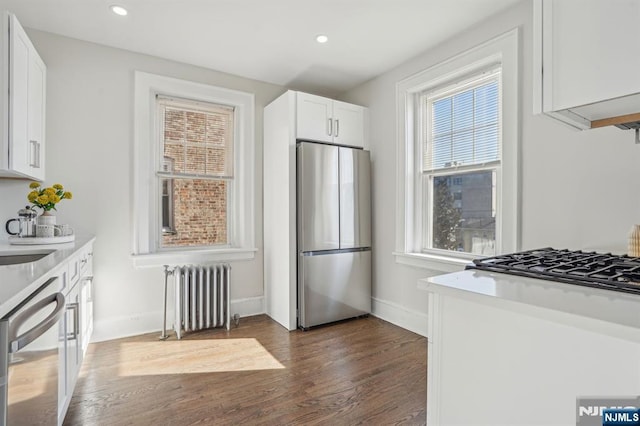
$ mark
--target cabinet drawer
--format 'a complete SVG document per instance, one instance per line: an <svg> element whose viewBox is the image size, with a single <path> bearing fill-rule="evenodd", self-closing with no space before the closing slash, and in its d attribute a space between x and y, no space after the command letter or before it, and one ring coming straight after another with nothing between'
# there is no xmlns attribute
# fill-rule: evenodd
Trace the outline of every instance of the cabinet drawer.
<svg viewBox="0 0 640 426"><path fill-rule="evenodd" d="M71 287L77 282L81 275L81 267L82 263L81 262L82 258L81 255L77 255L70 260L68 264L68 271L67 278L68 276L69 287Z"/></svg>

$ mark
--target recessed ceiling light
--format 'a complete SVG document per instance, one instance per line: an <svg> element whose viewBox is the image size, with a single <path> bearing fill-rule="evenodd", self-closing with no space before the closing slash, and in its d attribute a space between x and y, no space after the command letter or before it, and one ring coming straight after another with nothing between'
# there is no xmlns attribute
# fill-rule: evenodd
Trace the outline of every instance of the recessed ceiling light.
<svg viewBox="0 0 640 426"><path fill-rule="evenodd" d="M316 37L316 41L319 43L326 43L328 41L328 37L325 35L319 35Z"/></svg>
<svg viewBox="0 0 640 426"><path fill-rule="evenodd" d="M110 8L112 12L118 15L122 16L126 16L128 13L128 12L124 7L117 5L111 5Z"/></svg>

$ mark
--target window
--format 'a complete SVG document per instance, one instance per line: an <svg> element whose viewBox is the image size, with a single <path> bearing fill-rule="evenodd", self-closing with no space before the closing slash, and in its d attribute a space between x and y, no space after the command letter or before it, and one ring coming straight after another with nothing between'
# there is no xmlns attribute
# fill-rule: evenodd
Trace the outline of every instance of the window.
<svg viewBox="0 0 640 426"><path fill-rule="evenodd" d="M161 231L160 248L177 247L228 245L228 194L233 184L233 128L234 108L228 106L169 98L157 96L158 115L158 134L161 155L157 177L160 181L161 195Z"/></svg>
<svg viewBox="0 0 640 426"><path fill-rule="evenodd" d="M473 258L518 250L520 232L518 219L520 214L518 158L519 135L518 122L518 33L516 29L397 83L398 121L398 188L395 255L398 262L445 272L460 270Z"/></svg>
<svg viewBox="0 0 640 426"><path fill-rule="evenodd" d="M134 239L133 243L134 265L139 266L236 260L254 258L254 222L254 95L203 84L144 73L136 71L135 80L134 218Z"/></svg>
<svg viewBox="0 0 640 426"><path fill-rule="evenodd" d="M500 68L494 68L455 85L424 92L420 95L421 122L420 126L423 130L420 143L423 154L422 173L425 204L423 210L424 231L423 250L437 249L484 255L495 255L496 223L496 204L497 176L500 165L501 128L500 123Z"/></svg>

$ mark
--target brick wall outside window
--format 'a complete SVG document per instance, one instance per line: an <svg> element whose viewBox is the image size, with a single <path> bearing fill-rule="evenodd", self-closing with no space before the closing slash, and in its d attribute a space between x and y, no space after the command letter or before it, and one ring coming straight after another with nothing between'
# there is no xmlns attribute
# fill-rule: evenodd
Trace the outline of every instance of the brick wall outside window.
<svg viewBox="0 0 640 426"><path fill-rule="evenodd" d="M212 106L211 110L191 109L182 101L174 105L165 101L163 120L164 129L163 148L165 163L170 164L173 169L165 171L174 173L172 191L173 220L171 233L162 233L161 247L205 246L228 243L227 229L229 180L217 179L217 177L232 177L233 121L233 111L222 107ZM212 178L179 177L182 173Z"/></svg>

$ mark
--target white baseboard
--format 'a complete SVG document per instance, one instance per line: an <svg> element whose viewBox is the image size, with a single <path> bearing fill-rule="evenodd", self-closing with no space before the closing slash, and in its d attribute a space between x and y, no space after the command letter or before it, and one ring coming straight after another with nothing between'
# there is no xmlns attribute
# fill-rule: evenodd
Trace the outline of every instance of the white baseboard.
<svg viewBox="0 0 640 426"><path fill-rule="evenodd" d="M161 335L163 311L154 311L152 312L146 312L133 315L110 318L95 321L94 330L91 341L96 342L138 335L147 333L156 332ZM237 314L241 317L246 317L265 313L264 296L231 300L231 315ZM167 333L171 335L173 322L173 310L169 309L167 313Z"/></svg>
<svg viewBox="0 0 640 426"><path fill-rule="evenodd" d="M372 315L379 318L423 336L427 337L428 323L428 314L408 309L396 303L372 297Z"/></svg>
<svg viewBox="0 0 640 426"><path fill-rule="evenodd" d="M96 342L149 333L157 331L159 336L162 328L162 319L163 311L156 311L152 312L146 312L133 315L101 319L94 319L94 331L91 338L91 342ZM167 328L171 327L172 322L170 313L167 316Z"/></svg>
<svg viewBox="0 0 640 426"><path fill-rule="evenodd" d="M244 317L257 315L266 313L265 306L265 300L264 296L259 296L255 297L241 299L231 300L231 311L232 315L237 313L241 318Z"/></svg>

